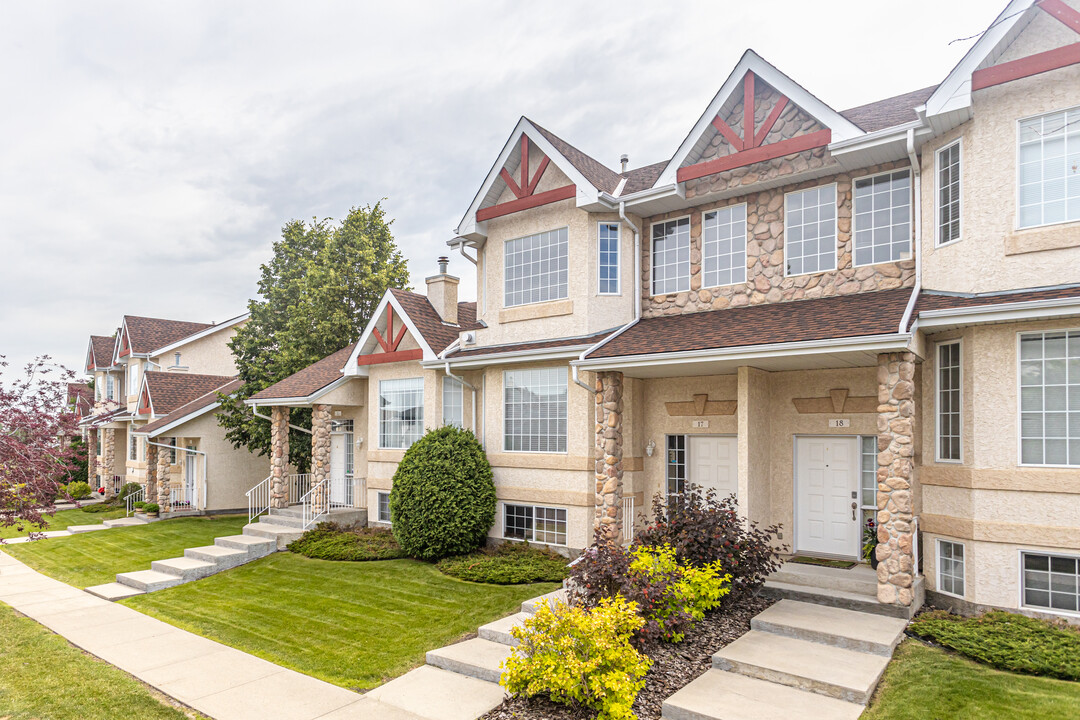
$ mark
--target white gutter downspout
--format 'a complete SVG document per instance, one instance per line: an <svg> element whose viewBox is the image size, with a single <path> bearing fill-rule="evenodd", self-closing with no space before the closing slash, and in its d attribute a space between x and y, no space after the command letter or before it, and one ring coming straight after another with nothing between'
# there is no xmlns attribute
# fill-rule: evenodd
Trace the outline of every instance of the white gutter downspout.
<svg viewBox="0 0 1080 720"><path fill-rule="evenodd" d="M446 359L444 370L447 376L456 380L471 390L472 394L472 428L473 434L480 438L477 434L477 388L466 380L461 376L453 374L450 369L450 361ZM438 356L445 361L445 355L450 352L456 349L460 346L460 337L455 340Z"/></svg>
<svg viewBox="0 0 1080 720"><path fill-rule="evenodd" d="M483 281L479 281L477 288L479 303L478 302L479 311L478 315L483 315L486 311L486 293L483 286ZM455 244L455 246L461 255L475 266L479 271L479 266L478 262L479 256L479 251L477 251L477 257L472 257L467 254L465 250L465 242L462 241Z"/></svg>
<svg viewBox="0 0 1080 720"><path fill-rule="evenodd" d="M273 422L272 417L258 413L256 404L252 406L252 412L254 416L268 421ZM297 426L290 423L289 422L288 427L295 430L311 435L314 434L312 430Z"/></svg>
<svg viewBox="0 0 1080 720"><path fill-rule="evenodd" d="M913 248L915 256L915 281L912 292L899 325L898 332L902 334L907 333L910 322L921 288L921 258L922 254L921 241L921 170L918 157L916 156L914 142L915 132L914 128L909 128L907 135L907 151L914 178L914 221Z"/></svg>

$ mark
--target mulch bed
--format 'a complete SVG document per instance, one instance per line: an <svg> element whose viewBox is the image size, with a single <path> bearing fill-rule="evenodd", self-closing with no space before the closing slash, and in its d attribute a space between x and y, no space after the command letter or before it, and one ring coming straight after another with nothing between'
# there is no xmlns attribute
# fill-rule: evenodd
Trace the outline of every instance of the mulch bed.
<svg viewBox="0 0 1080 720"><path fill-rule="evenodd" d="M661 720L662 703L674 693L710 669L712 655L750 630L750 620L774 603L776 599L748 596L730 598L724 609L707 614L704 620L687 633L683 642L676 644L661 644L647 653L653 664L646 676L646 683L636 700L633 709L640 720ZM543 695L530 698L510 698L481 718L481 720L593 720L596 714L584 708L574 708L554 703Z"/></svg>

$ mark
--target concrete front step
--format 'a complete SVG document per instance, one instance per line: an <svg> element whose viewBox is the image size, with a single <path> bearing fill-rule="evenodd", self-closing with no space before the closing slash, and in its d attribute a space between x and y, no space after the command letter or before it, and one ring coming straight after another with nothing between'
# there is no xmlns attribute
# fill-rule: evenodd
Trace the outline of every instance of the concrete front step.
<svg viewBox="0 0 1080 720"><path fill-rule="evenodd" d="M512 652L509 646L478 637L431 651L426 654L426 664L442 669L494 683L498 683L502 673L501 665Z"/></svg>
<svg viewBox="0 0 1080 720"><path fill-rule="evenodd" d="M258 521L244 526L243 531L244 535L267 539L275 541L277 549L284 550L288 544L302 536L304 532L297 528Z"/></svg>
<svg viewBox="0 0 1080 720"><path fill-rule="evenodd" d="M271 514L259 516L258 521L262 523L266 523L290 528L294 528L299 531L303 529L303 518L298 516Z"/></svg>
<svg viewBox="0 0 1080 720"><path fill-rule="evenodd" d="M154 570L137 571L117 574L116 578L118 583L146 592L152 592L181 584L185 581L182 577Z"/></svg>
<svg viewBox="0 0 1080 720"><path fill-rule="evenodd" d="M866 705L890 658L830 646L776 634L752 630L713 655L713 667L720 669L858 704Z"/></svg>
<svg viewBox="0 0 1080 720"><path fill-rule="evenodd" d="M94 586L86 587L85 592L109 601L114 601L146 593L133 587L115 582Z"/></svg>
<svg viewBox="0 0 1080 720"><path fill-rule="evenodd" d="M801 585L824 588L868 595L877 597L877 573L868 566L860 564L848 569L833 568L788 562L769 576L768 580L791 585Z"/></svg>
<svg viewBox="0 0 1080 720"><path fill-rule="evenodd" d="M666 720L790 720L794 718L812 718L816 720L857 720L865 709L860 705L734 673L712 669L682 688L662 703L662 717Z"/></svg>
<svg viewBox="0 0 1080 720"><path fill-rule="evenodd" d="M482 626L477 630L479 638L513 647L518 646L518 640L511 635L511 629L522 626L525 619L531 617L531 613L521 612L500 619Z"/></svg>
<svg viewBox="0 0 1080 720"><path fill-rule="evenodd" d="M183 582L189 582L203 578L220 571L215 562L209 562L184 556L162 560L152 561L151 570L180 577Z"/></svg>
<svg viewBox="0 0 1080 720"><path fill-rule="evenodd" d="M78 534L95 531L109 529L109 525L102 524L86 525L73 525L68 527L67 531L72 534Z"/></svg>
<svg viewBox="0 0 1080 720"><path fill-rule="evenodd" d="M214 564L217 572L239 566L255 558L248 551L216 545L209 545L185 549L183 557Z"/></svg>
<svg viewBox="0 0 1080 720"><path fill-rule="evenodd" d="M785 599L771 606L751 620L752 629L851 650L889 657L902 637L907 623L904 619Z"/></svg>
<svg viewBox="0 0 1080 720"><path fill-rule="evenodd" d="M768 580L763 586L763 593L768 596L783 599L788 599L873 614L909 619L915 609L880 603L874 595L837 590L826 587L814 587L806 585L796 585Z"/></svg>
<svg viewBox="0 0 1080 720"><path fill-rule="evenodd" d="M215 546L227 549L241 550L250 555L261 557L276 551L277 547L275 539L269 539L252 535L234 535L215 538Z"/></svg>
<svg viewBox="0 0 1080 720"><path fill-rule="evenodd" d="M123 517L125 518L120 518L104 520L102 524L108 527L121 527L136 526L148 524L147 521L137 517Z"/></svg>
<svg viewBox="0 0 1080 720"><path fill-rule="evenodd" d="M568 596L565 587L554 591L522 603L522 612L531 614L536 612L537 607L542 603L555 601L563 603L568 603Z"/></svg>

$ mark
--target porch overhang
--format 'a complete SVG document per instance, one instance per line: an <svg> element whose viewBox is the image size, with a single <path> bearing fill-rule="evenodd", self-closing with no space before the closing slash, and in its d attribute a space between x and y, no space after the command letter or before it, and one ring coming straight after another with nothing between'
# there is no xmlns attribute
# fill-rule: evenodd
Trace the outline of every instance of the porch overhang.
<svg viewBox="0 0 1080 720"><path fill-rule="evenodd" d="M560 360L571 360L578 357L583 351L591 348L591 343L582 345L564 346L549 349L516 351L467 356L459 359L449 358L421 362L421 366L427 369L441 369L447 366L457 369L465 369L480 368L495 365L501 365Z"/></svg>
<svg viewBox="0 0 1080 720"><path fill-rule="evenodd" d="M912 332L890 334L698 350L621 356L579 360L571 363L581 369L594 372L607 371L618 371L629 377L648 378L734 374L740 366L749 366L768 371L781 371L860 367L877 367L879 353L896 352L913 352L921 357L921 342Z"/></svg>
<svg viewBox="0 0 1080 720"><path fill-rule="evenodd" d="M345 375L306 396L255 399L251 397L243 402L250 407L264 406L271 407L275 406L284 407L308 407L318 402L321 397L353 380L358 377L366 377L366 375Z"/></svg>
<svg viewBox="0 0 1080 720"><path fill-rule="evenodd" d="M919 312L916 327L924 332L931 331L936 332L976 324L1004 323L1031 320L1039 320L1069 317L1080 317L1080 296L1054 299L1047 299L979 306L924 310Z"/></svg>

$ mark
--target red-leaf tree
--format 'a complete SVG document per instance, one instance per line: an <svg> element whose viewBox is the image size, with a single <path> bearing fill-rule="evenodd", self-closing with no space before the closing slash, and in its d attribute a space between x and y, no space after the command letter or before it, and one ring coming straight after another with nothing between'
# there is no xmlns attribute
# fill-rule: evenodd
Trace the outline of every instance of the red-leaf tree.
<svg viewBox="0 0 1080 720"><path fill-rule="evenodd" d="M44 515L55 513L54 503L60 484L74 468L72 456L61 439L76 434L78 418L66 404L67 383L74 377L72 372L50 362L49 356L40 356L26 365L22 374L5 383L3 375L8 365L4 356L0 354L0 528L13 525L45 527Z"/></svg>

